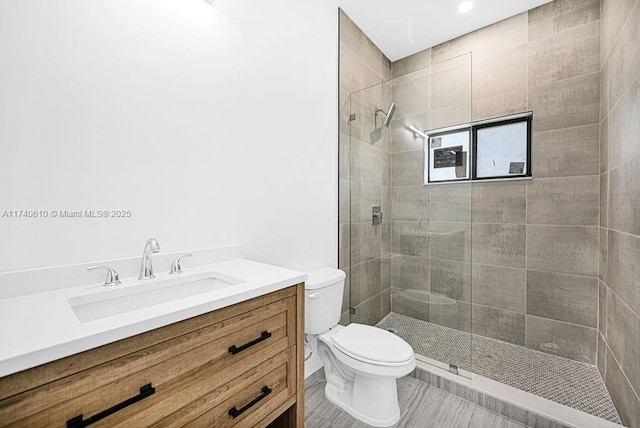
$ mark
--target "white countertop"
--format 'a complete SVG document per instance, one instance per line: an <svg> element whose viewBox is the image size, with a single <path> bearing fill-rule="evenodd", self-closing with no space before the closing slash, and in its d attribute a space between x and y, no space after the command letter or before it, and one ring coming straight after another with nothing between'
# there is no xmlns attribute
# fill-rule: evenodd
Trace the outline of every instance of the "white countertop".
<svg viewBox="0 0 640 428"><path fill-rule="evenodd" d="M105 292L119 288L134 287L141 284L135 277L122 279L122 284L114 288L103 287L102 283L25 295L0 300L0 377L14 373L180 321L294 285L305 281L308 277L304 273L242 259L228 261L185 269L181 278L197 277L209 271L240 279L244 282L224 288L88 322L80 322L67 300L73 297ZM168 273L159 273L152 282L174 279Z"/></svg>

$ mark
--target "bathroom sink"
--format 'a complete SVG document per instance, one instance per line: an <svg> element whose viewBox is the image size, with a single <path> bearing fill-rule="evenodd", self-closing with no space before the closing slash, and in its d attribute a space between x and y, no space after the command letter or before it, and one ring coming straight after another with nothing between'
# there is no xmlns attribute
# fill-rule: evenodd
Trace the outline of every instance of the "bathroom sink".
<svg viewBox="0 0 640 428"><path fill-rule="evenodd" d="M230 287L244 281L236 278L215 276L210 273L205 278L185 278L150 281L144 284L98 292L92 294L70 298L68 302L80 322L88 322L126 313L177 300Z"/></svg>

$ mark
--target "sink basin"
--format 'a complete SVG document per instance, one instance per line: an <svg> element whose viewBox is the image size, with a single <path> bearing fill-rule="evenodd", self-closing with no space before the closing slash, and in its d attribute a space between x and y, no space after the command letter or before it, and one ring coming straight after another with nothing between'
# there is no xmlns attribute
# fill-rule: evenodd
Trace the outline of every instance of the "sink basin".
<svg viewBox="0 0 640 428"><path fill-rule="evenodd" d="M80 322L87 322L122 314L181 299L226 288L244 282L236 278L217 276L209 274L204 277L191 277L162 280L155 280L144 284L98 292L93 294L75 297L68 299L69 304Z"/></svg>

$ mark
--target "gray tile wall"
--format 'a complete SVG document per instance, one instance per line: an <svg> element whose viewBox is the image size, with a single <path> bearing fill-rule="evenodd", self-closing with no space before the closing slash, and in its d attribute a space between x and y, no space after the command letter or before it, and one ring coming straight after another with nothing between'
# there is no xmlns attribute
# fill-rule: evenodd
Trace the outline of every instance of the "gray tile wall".
<svg viewBox="0 0 640 428"><path fill-rule="evenodd" d="M393 311L408 315L416 310L409 298L420 297L422 320L428 313L432 322L442 321L467 331L466 321L472 320L475 333L593 364L597 358L598 301L599 247L602 197L600 189L607 184L601 173L600 120L601 93L600 0L559 0L392 63L392 94L400 113L392 132L392 261ZM409 124L428 129L526 111L534 111L533 158L534 180L517 182L421 186L423 163L422 142L404 129ZM635 226L623 213L640 211L640 206L627 196L629 184L612 197L622 208L615 221L632 231ZM422 291L457 301L458 305L445 305L403 291L417 285L416 273L430 276ZM621 169L615 180L609 175L609 181L634 183L633 172ZM634 135L636 129L629 124L617 132L621 135ZM620 110L615 123L628 123L629 113ZM619 151L626 156L638 147L629 144ZM628 93L623 105L636 106ZM406 257L411 257L412 269L399 268L407 263ZM430 75L431 88L420 87ZM447 313L446 308L456 308L456 314Z"/></svg>
<svg viewBox="0 0 640 428"><path fill-rule="evenodd" d="M640 210L640 118L640 0L602 0L601 46L600 155L600 252L598 320L598 367L624 424L632 428L640 427L640 279L640 226L638 214Z"/></svg>
<svg viewBox="0 0 640 428"><path fill-rule="evenodd" d="M339 168L339 267L347 273L341 323L346 325L351 321L374 325L390 312L391 298L391 222L375 226L371 224L371 205L381 205L384 215L391 217L391 177L390 130L380 127L380 114L376 131L372 112L374 107L387 109L391 99L391 91L388 85L380 84L391 79L391 63L346 14L340 9L339 100L340 111ZM356 113L357 121L349 122L350 113ZM349 306L356 308L356 315L349 316Z"/></svg>

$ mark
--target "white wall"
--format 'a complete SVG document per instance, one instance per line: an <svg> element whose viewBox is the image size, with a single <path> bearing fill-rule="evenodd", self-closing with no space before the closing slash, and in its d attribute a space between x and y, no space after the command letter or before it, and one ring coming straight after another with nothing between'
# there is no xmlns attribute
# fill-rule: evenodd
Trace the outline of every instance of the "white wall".
<svg viewBox="0 0 640 428"><path fill-rule="evenodd" d="M337 6L328 0L216 0L213 7L201 0L1 0L0 5L0 211L23 209L132 209L132 219L0 219L0 271L139 255L148 236L156 236L165 252L235 243L244 244L245 257L301 270L337 263Z"/></svg>

